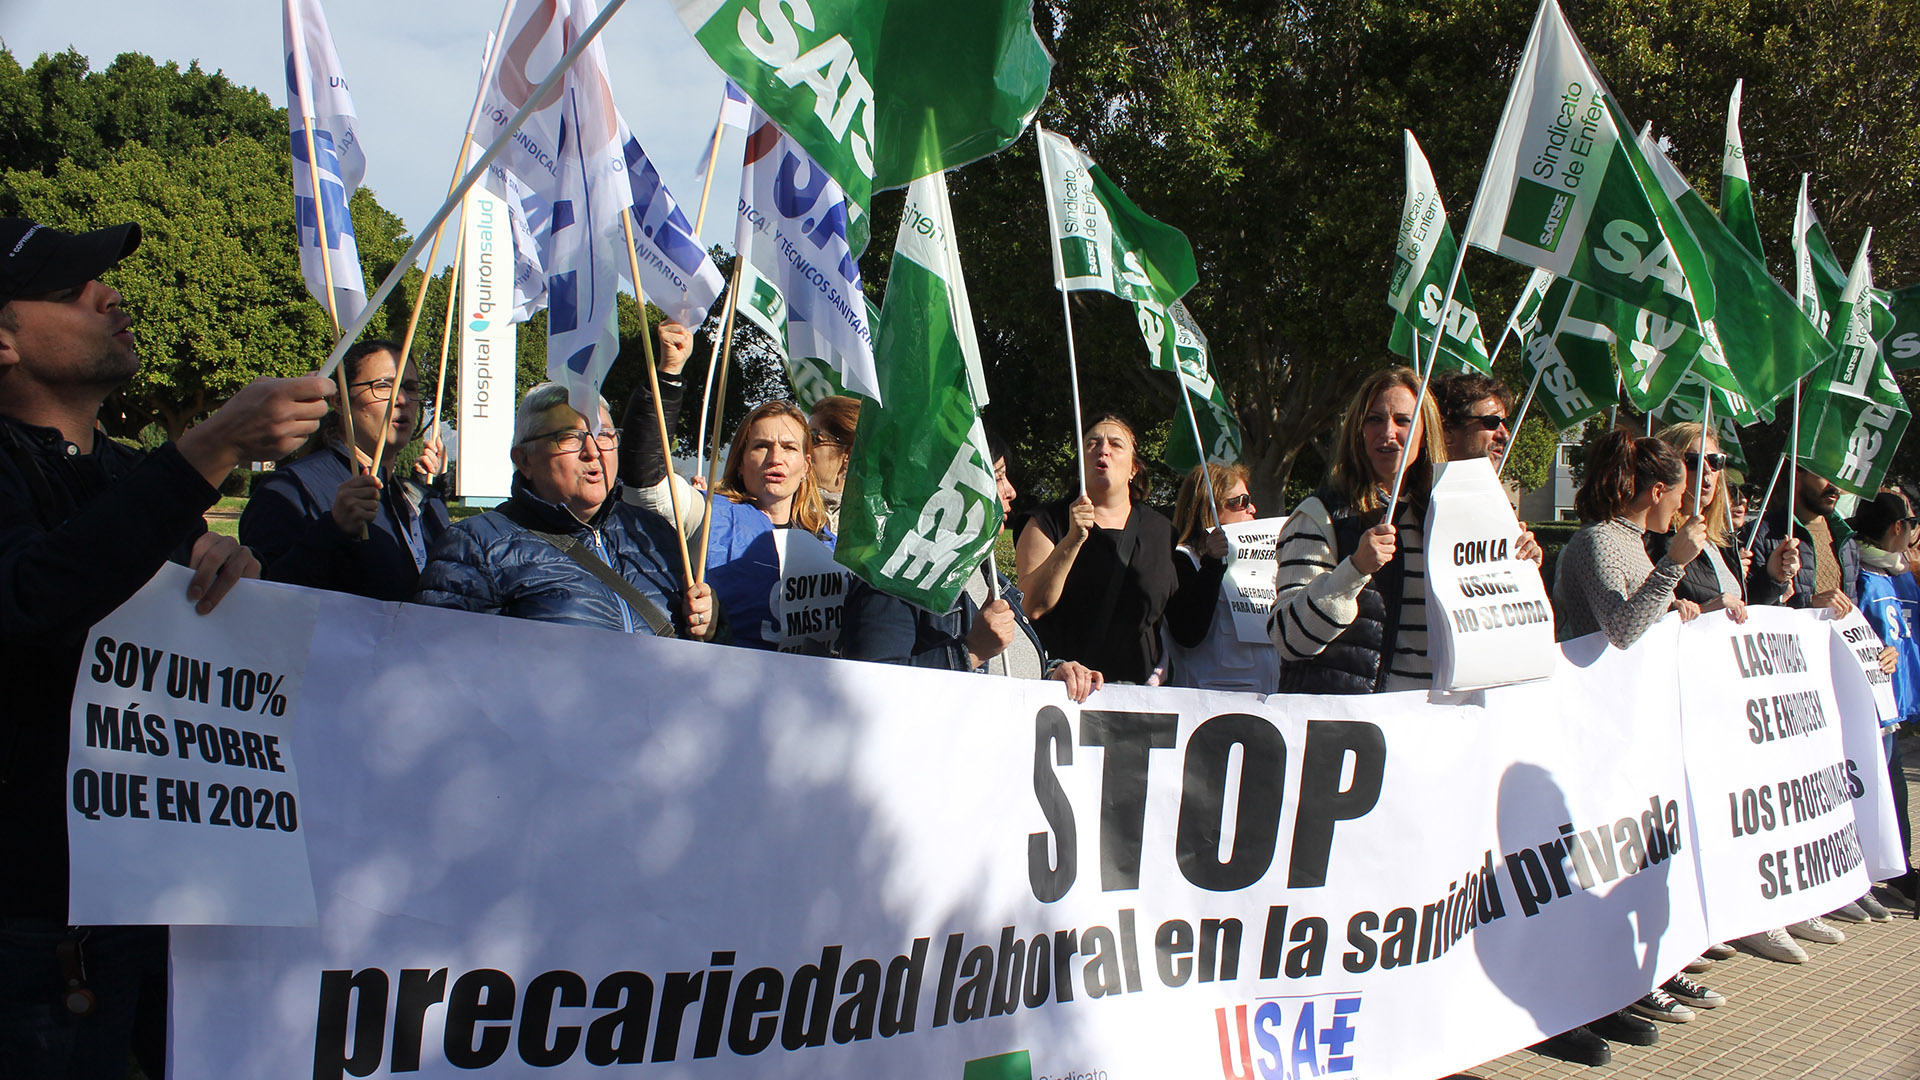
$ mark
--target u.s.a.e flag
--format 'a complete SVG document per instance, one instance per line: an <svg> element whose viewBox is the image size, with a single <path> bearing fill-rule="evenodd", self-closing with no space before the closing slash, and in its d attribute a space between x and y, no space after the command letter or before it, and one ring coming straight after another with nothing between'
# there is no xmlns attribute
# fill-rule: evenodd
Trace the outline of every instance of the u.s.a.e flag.
<svg viewBox="0 0 1920 1080"><path fill-rule="evenodd" d="M1634 140L1629 125L1554 0L1543 0L1514 80L1465 231L1466 242L1528 265L1540 267L1636 307L1652 307L1663 294L1692 304L1701 320L1714 318L1715 300L1704 257L1671 200L1662 192Z"/></svg>
<svg viewBox="0 0 1920 1080"><path fill-rule="evenodd" d="M346 79L319 0L283 0L283 38L288 94L293 187L302 276L311 294L344 326L356 320L366 305L365 287L349 203L364 178L367 163L357 129L357 116Z"/></svg>
<svg viewBox="0 0 1920 1080"><path fill-rule="evenodd" d="M1449 369L1488 372L1492 366L1464 273L1456 280L1451 299L1443 299L1459 249L1427 160L1412 132L1403 130L1406 165L1406 192L1396 243L1387 301L1395 313L1389 344L1390 351L1424 365L1435 334L1441 335L1436 362Z"/></svg>
<svg viewBox="0 0 1920 1080"><path fill-rule="evenodd" d="M987 401L971 310L960 265L943 172L918 179L909 187L875 340L875 365L885 402L861 407L843 498L835 559L877 589L935 612L946 612L991 548L1003 519L997 484L978 411Z"/></svg>

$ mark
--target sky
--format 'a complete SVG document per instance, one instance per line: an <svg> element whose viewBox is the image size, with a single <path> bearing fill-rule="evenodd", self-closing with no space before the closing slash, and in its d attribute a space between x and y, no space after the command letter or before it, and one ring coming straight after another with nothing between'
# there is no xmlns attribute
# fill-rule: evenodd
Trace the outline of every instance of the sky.
<svg viewBox="0 0 1920 1080"><path fill-rule="evenodd" d="M416 234L443 202L473 100L485 38L499 23L501 8L495 0L304 0L323 4L354 98L368 163L365 185ZM101 70L123 51L186 65L192 61L267 94L275 106L285 106L281 3L266 0L93 0L82 7L58 0L0 0L0 39L24 68L42 54L75 48ZM616 103L691 220L700 200L699 162L715 120L725 81L664 0L629 0L602 31ZM702 235L703 243L730 242L740 172L722 167L714 182ZM745 135L729 128L719 160L736 160ZM451 260L452 232L442 242L439 264Z"/></svg>

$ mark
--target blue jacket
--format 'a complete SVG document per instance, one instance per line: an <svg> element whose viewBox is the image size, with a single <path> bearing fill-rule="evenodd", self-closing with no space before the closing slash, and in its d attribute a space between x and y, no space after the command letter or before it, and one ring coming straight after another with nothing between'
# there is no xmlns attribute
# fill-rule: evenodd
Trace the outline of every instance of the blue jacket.
<svg viewBox="0 0 1920 1080"><path fill-rule="evenodd" d="M737 503L725 496L708 497L712 521L706 580L733 626L734 644L773 651L779 647L780 634L774 622L772 599L781 577L774 535L776 527L765 513L750 503ZM831 532L823 529L819 537L830 549L836 540ZM697 532L688 539L697 562Z"/></svg>
<svg viewBox="0 0 1920 1080"><path fill-rule="evenodd" d="M566 508L538 498L516 472L510 500L501 507L453 525L433 548L415 603L626 632L648 632L647 622L618 594L550 542L528 530L571 535L673 619L677 632L686 633L675 537L666 520L620 501L618 484L590 522L582 523Z"/></svg>
<svg viewBox="0 0 1920 1080"><path fill-rule="evenodd" d="M979 608L964 590L947 612L935 613L878 590L857 576L852 581L843 606L840 655L845 658L951 671L986 670L969 668L966 640ZM1046 666L1046 652L1024 612L1022 594L1002 574L998 580L1000 597L1009 603L1018 625Z"/></svg>
<svg viewBox="0 0 1920 1080"><path fill-rule="evenodd" d="M1898 667L1893 676L1896 700L1903 719L1920 719L1920 586L1909 573L1887 574L1866 564L1861 572L1859 605L1863 614L1885 645L1899 650Z"/></svg>
<svg viewBox="0 0 1920 1080"><path fill-rule="evenodd" d="M260 559L265 579L395 601L410 599L417 589L423 559L452 523L441 494L429 487L388 474L381 505L364 541L349 536L333 523L331 509L337 488L355 474L344 449L329 446L268 473L251 496L239 524L239 537Z"/></svg>

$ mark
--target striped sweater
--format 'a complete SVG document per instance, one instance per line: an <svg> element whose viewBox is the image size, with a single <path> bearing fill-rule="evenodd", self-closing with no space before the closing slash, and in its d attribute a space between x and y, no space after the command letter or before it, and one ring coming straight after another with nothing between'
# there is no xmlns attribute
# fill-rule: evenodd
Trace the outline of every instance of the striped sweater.
<svg viewBox="0 0 1920 1080"><path fill-rule="evenodd" d="M1309 497L1298 505L1288 519L1277 546L1276 601L1268 631L1284 663L1310 659L1317 656L1353 623L1359 612L1358 598L1372 577L1357 570L1349 557L1337 561L1333 527L1327 507L1317 498ZM1432 681L1432 665L1427 653L1426 585L1423 543L1424 522L1418 506L1402 501L1397 512L1398 557L1404 566L1400 624L1384 690L1429 689Z"/></svg>

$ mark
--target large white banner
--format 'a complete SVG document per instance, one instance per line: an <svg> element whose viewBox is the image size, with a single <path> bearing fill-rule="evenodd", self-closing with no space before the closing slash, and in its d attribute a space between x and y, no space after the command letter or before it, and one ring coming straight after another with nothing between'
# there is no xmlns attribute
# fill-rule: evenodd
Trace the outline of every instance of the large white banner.
<svg viewBox="0 0 1920 1080"><path fill-rule="evenodd" d="M510 459L516 398L516 330L513 317L514 239L507 200L477 184L467 194L461 287L459 385L459 431L456 491L461 498L505 499L510 495L513 467Z"/></svg>
<svg viewBox="0 0 1920 1080"><path fill-rule="evenodd" d="M224 598L217 618L201 617L184 598L193 573L183 566L167 565L136 595L91 630L72 701L68 766L69 920L81 924L259 924L312 926L316 920L295 748L295 723L319 593L287 586L249 584Z"/></svg>
<svg viewBox="0 0 1920 1080"><path fill-rule="evenodd" d="M171 938L176 1075L497 1075L668 1062L686 1076L949 1075L989 1058L1000 1075L1141 1078L1175 1075L1435 1077L1490 1059L1629 1003L1717 940L1823 913L1865 892L1864 858L1892 829L1870 691L1854 665L1830 666L1846 644L1809 612L1755 608L1748 624L1668 618L1623 652L1597 635L1566 644L1551 679L1428 700L1424 693L1325 698L1110 686L1075 706L1056 683L825 660L491 617L245 582L203 620L167 577L96 630L76 707L76 768L100 771L80 750L137 760L125 726L106 723L107 700L150 689L176 699L135 730L153 776L187 766L154 726L235 775L253 768L298 799L297 829L113 816L90 819L78 784L74 896L284 889L288 923L306 896L317 926L177 926ZM94 828L180 837L216 858L93 849ZM304 837L306 862L289 864L287 838Z"/></svg>

